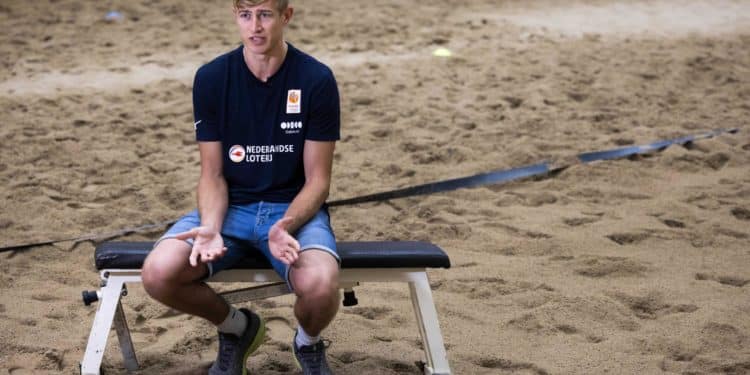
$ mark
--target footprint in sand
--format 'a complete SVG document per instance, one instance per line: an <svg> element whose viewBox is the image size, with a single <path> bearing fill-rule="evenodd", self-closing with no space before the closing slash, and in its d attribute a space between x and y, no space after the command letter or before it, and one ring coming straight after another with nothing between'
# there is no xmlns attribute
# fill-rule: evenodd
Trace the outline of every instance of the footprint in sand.
<svg viewBox="0 0 750 375"><path fill-rule="evenodd" d="M606 338L598 335L587 335L586 338L587 341L591 343L596 343L594 344L600 343L606 340Z"/></svg>
<svg viewBox="0 0 750 375"><path fill-rule="evenodd" d="M620 245L625 245L636 244L650 237L650 233L639 232L641 233L616 233L605 236L614 242Z"/></svg>
<svg viewBox="0 0 750 375"><path fill-rule="evenodd" d="M687 226L682 222L677 220L671 219L664 219L663 218L662 223L669 227L674 228L684 228Z"/></svg>
<svg viewBox="0 0 750 375"><path fill-rule="evenodd" d="M450 147L442 149L429 151L426 153L415 154L411 156L413 160L416 164L456 164L466 160L466 156L464 152L454 147Z"/></svg>
<svg viewBox="0 0 750 375"><path fill-rule="evenodd" d="M750 338L736 327L732 325L723 323L710 322L701 329L700 335L700 340L703 344L704 347L716 350L730 350L728 349L740 350L745 349L750 342Z"/></svg>
<svg viewBox="0 0 750 375"><path fill-rule="evenodd" d="M11 220L7 219L0 219L0 229L6 229L11 227L15 223Z"/></svg>
<svg viewBox="0 0 750 375"><path fill-rule="evenodd" d="M458 126L463 129L469 131L476 129L477 127L476 123L472 122L461 122L463 123L459 123Z"/></svg>
<svg viewBox="0 0 750 375"><path fill-rule="evenodd" d="M56 371L61 371L63 368L64 357L66 353L65 352L61 352L55 349L51 349L44 352L44 356L40 363L39 362L36 366L37 369L51 370Z"/></svg>
<svg viewBox="0 0 750 375"><path fill-rule="evenodd" d="M92 122L87 120L79 119L77 119L73 121L73 126L76 127L83 127L92 125Z"/></svg>
<svg viewBox="0 0 750 375"><path fill-rule="evenodd" d="M705 164L714 170L718 170L724 167L730 160L730 156L724 153L717 153L710 156L705 160Z"/></svg>
<svg viewBox="0 0 750 375"><path fill-rule="evenodd" d="M401 168L398 165L394 164L389 164L382 169L382 174L386 176L397 176L403 172Z"/></svg>
<svg viewBox="0 0 750 375"><path fill-rule="evenodd" d="M50 301L59 300L60 298L56 296L50 294L40 293L36 293L31 296L32 299L38 301L46 302Z"/></svg>
<svg viewBox="0 0 750 375"><path fill-rule="evenodd" d="M404 142L399 145L399 148L404 152L410 153L414 153L424 151L428 149L429 148L427 145L423 145L417 144L410 142Z"/></svg>
<svg viewBox="0 0 750 375"><path fill-rule="evenodd" d="M571 218L565 218L563 219L563 223L569 226L575 227L584 225L594 223L601 220L601 218L595 217L573 217Z"/></svg>
<svg viewBox="0 0 750 375"><path fill-rule="evenodd" d="M732 276L723 276L711 275L702 273L698 273L694 276L696 280L707 281L715 281L720 283L726 285L737 287L743 287L749 283L750 283L750 280L738 277Z"/></svg>
<svg viewBox="0 0 750 375"><path fill-rule="evenodd" d="M359 97L354 97L351 99L351 103L355 106L368 106L372 105L375 101L372 97L368 96L357 96Z"/></svg>
<svg viewBox="0 0 750 375"><path fill-rule="evenodd" d="M447 280L437 285L435 289L444 290L451 293L463 294L471 299L488 300L493 300L497 297L535 291L554 291L554 288L547 285L520 281L516 282L509 282L503 279L495 277L483 277L479 278L467 278L452 280Z"/></svg>
<svg viewBox="0 0 750 375"><path fill-rule="evenodd" d="M501 291L501 288L505 288L507 283L503 279L491 277L491 278L464 279L448 280L439 285L436 285L436 289L445 290L452 293L465 294L472 299L484 299L500 295L509 294Z"/></svg>
<svg viewBox="0 0 750 375"><path fill-rule="evenodd" d="M266 360L265 360L260 372L261 373L267 373L271 372L276 373L292 373L297 369L294 365L287 363L271 358Z"/></svg>
<svg viewBox="0 0 750 375"><path fill-rule="evenodd" d="M62 313L56 312L49 312L44 315L45 318L53 320L63 320L66 318L65 317Z"/></svg>
<svg viewBox="0 0 750 375"><path fill-rule="evenodd" d="M496 369L514 372L528 372L539 375L547 375L549 372L540 367L531 363L523 362L518 362L497 357L482 357L470 361L478 366L490 369Z"/></svg>
<svg viewBox="0 0 750 375"><path fill-rule="evenodd" d="M344 313L349 314L362 316L366 319L371 320L378 320L383 319L391 313L392 309L388 307L382 307L377 306L373 307L355 307L343 310Z"/></svg>
<svg viewBox="0 0 750 375"><path fill-rule="evenodd" d="M515 109L521 106L524 100L521 98L509 96L503 98L504 101L506 101L511 109Z"/></svg>
<svg viewBox="0 0 750 375"><path fill-rule="evenodd" d="M557 203L558 199L554 194L547 192L543 192L541 193L520 195L523 199L522 204L523 206L532 207L539 207L548 204L552 204Z"/></svg>
<svg viewBox="0 0 750 375"><path fill-rule="evenodd" d="M575 334L579 332L579 330L575 327L571 325L566 324L556 325L555 328L556 330L561 332L565 334Z"/></svg>
<svg viewBox="0 0 750 375"><path fill-rule="evenodd" d="M570 99L576 102L581 102L587 99L588 97L588 95L583 93L575 92L568 92L567 95Z"/></svg>
<svg viewBox="0 0 750 375"><path fill-rule="evenodd" d="M715 233L738 239L744 239L748 238L748 234L730 229L715 226L714 231Z"/></svg>
<svg viewBox="0 0 750 375"><path fill-rule="evenodd" d="M264 318L266 329L266 336L279 343L286 343L290 341L294 335L295 329L291 321L281 316L270 316Z"/></svg>
<svg viewBox="0 0 750 375"><path fill-rule="evenodd" d="M613 277L623 277L642 276L648 269L645 264L623 257L590 256L586 255L576 260L576 262L579 266L574 270L576 274L592 278Z"/></svg>
<svg viewBox="0 0 750 375"><path fill-rule="evenodd" d="M483 223L482 226L489 228L497 228L502 229L512 235L521 237L529 239L547 239L552 238L552 235L542 232L527 230L510 225L493 221L491 222Z"/></svg>
<svg viewBox="0 0 750 375"><path fill-rule="evenodd" d="M396 373L414 373L418 369L415 364L399 361L380 359L375 361L379 367L387 368Z"/></svg>
<svg viewBox="0 0 750 375"><path fill-rule="evenodd" d="M357 352L346 351L340 354L333 356L338 360L344 364L349 364L362 361L368 359L369 357L363 353Z"/></svg>
<svg viewBox="0 0 750 375"><path fill-rule="evenodd" d="M378 129L370 132L374 137L379 138L383 138L387 137L391 134L391 130L389 129Z"/></svg>
<svg viewBox="0 0 750 375"><path fill-rule="evenodd" d="M665 302L663 296L658 293L650 293L644 296L632 296L619 292L610 295L615 299L626 305L639 319L655 319L664 315L676 313L692 313L699 309L696 305L688 304L671 305Z"/></svg>
<svg viewBox="0 0 750 375"><path fill-rule="evenodd" d="M677 348L668 354L668 358L673 361L678 362L689 362L693 360L697 354L696 352L692 351L685 350L681 348Z"/></svg>
<svg viewBox="0 0 750 375"><path fill-rule="evenodd" d="M537 316L531 313L527 313L522 315L519 317L511 319L507 323L508 326L528 332L535 333L541 333L544 331L549 331L549 329L544 326Z"/></svg>
<svg viewBox="0 0 750 375"><path fill-rule="evenodd" d="M740 207L735 207L731 209L731 214L736 218L739 220L748 221L750 221L750 210Z"/></svg>
<svg viewBox="0 0 750 375"><path fill-rule="evenodd" d="M632 139L628 138L615 138L612 140L615 145L620 146L625 146L632 145L636 142Z"/></svg>
<svg viewBox="0 0 750 375"><path fill-rule="evenodd" d="M19 324L32 327L37 325L38 323L35 319L29 318L25 318L18 320Z"/></svg>

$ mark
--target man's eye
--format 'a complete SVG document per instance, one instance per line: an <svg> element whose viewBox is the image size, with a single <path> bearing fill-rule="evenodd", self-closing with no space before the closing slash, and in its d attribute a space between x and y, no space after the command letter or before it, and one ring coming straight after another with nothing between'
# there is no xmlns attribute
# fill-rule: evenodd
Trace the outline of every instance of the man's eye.
<svg viewBox="0 0 750 375"><path fill-rule="evenodd" d="M263 18L266 19L272 18L273 14L270 12L263 12L259 15Z"/></svg>
<svg viewBox="0 0 750 375"><path fill-rule="evenodd" d="M241 18L249 18L251 17L250 13L246 12L241 12L240 15Z"/></svg>

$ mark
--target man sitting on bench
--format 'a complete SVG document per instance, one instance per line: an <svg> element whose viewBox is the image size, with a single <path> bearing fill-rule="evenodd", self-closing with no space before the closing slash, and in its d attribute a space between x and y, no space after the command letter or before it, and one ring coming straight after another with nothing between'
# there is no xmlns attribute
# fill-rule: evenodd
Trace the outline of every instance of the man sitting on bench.
<svg viewBox="0 0 750 375"><path fill-rule="evenodd" d="M286 0L234 0L234 13L243 45L217 58L197 70L193 89L195 128L200 153L201 171L197 189L198 208L184 216L159 240L143 265L142 278L145 289L153 298L177 310L204 318L216 325L219 333L219 352L209 374L245 374L245 360L262 342L265 329L262 319L250 310L233 308L202 281L222 270L230 268L250 252L261 251L297 297L294 310L299 326L292 346L295 358L305 374L330 374L320 333L334 318L339 305L338 280L340 262L325 203L329 190L335 141L339 139L340 117L338 89L331 69L284 41L283 33L294 12Z"/></svg>

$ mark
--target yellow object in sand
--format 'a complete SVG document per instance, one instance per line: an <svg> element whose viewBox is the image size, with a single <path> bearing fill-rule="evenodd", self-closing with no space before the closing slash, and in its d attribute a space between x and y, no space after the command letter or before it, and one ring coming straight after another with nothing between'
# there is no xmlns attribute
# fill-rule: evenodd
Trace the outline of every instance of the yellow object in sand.
<svg viewBox="0 0 750 375"><path fill-rule="evenodd" d="M433 56L442 57L451 57L453 53L448 49L443 47L439 47L433 51Z"/></svg>

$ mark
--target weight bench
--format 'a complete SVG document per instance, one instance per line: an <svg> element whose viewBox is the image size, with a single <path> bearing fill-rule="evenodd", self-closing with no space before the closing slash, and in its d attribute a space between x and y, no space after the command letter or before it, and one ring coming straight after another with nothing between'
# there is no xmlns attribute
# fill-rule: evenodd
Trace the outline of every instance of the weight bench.
<svg viewBox="0 0 750 375"><path fill-rule="evenodd" d="M337 251L341 259L340 285L344 292L344 306L350 306L358 304L352 288L363 282L408 282L412 302L425 351L424 374L450 374L450 370L429 283L426 272L427 268L450 268L450 260L443 250L432 244L424 242L398 241L394 242L338 242ZM80 369L83 375L99 374L109 333L114 323L126 369L133 372L139 368L120 298L127 295L126 283L142 283L141 270L142 264L152 247L153 242L105 242L95 249L95 263L102 281L100 291L83 291L83 301L87 305L100 300ZM265 258L260 253L258 257L248 257L238 267L217 273L207 282L257 282L265 284L221 293L230 304L278 296L290 293L286 284L274 271Z"/></svg>

